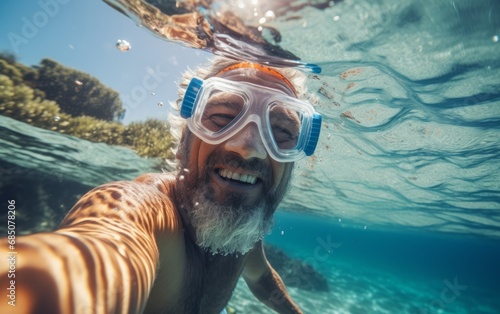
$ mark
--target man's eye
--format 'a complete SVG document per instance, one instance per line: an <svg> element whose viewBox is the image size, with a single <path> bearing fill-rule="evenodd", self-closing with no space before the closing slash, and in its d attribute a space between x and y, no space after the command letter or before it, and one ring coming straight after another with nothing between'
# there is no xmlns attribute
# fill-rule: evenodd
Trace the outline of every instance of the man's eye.
<svg viewBox="0 0 500 314"><path fill-rule="evenodd" d="M283 127L275 126L273 128L273 132L274 138L277 143L280 147L281 148L292 148L296 145L297 141L297 135L293 132Z"/></svg>
<svg viewBox="0 0 500 314"><path fill-rule="evenodd" d="M226 114L213 114L210 116L210 120L213 125L217 127L222 128L226 126L235 118L234 115Z"/></svg>

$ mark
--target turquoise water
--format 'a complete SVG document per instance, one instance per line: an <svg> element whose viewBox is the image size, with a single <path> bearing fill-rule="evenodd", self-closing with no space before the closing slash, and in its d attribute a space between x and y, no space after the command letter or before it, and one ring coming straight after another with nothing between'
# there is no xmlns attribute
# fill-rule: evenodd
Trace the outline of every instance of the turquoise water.
<svg viewBox="0 0 500 314"><path fill-rule="evenodd" d="M308 305L306 312L339 313L498 313L500 306L498 280L500 276L500 244L497 240L432 232L415 231L402 228L380 231L361 228L349 228L331 219L284 213L277 216L277 223L273 233L268 238L268 242L281 246L290 254L304 259L326 275L331 289L330 293L319 293L317 298L297 292L298 298ZM324 243L330 243L332 248L328 255L325 249ZM458 288L453 291L450 287Z"/></svg>
<svg viewBox="0 0 500 314"><path fill-rule="evenodd" d="M500 278L500 244L496 240L429 232L411 231L404 228L396 228L392 230L378 231L361 228L347 228L330 219L287 213L278 214L276 227L267 240L283 248L291 255L302 258L313 265L328 278L330 292L313 292L290 288L292 295L307 313L498 313L500 309L498 278ZM245 313L273 313L252 301L244 283L240 282L232 303ZM318 249L324 242L331 243L333 248L330 254Z"/></svg>
<svg viewBox="0 0 500 314"><path fill-rule="evenodd" d="M274 230L267 241L284 249L290 256L303 259L328 278L330 292L312 292L290 287L291 294L307 313L500 313L500 155L500 5L498 1L353 1L313 2L291 1L253 4L243 1L218 1L207 11L220 12L224 6L245 3L245 8L233 10L248 25L259 25L259 19L271 9L276 16L265 23L281 33L281 42L274 42L270 28L263 29L263 38L302 59L292 61L266 55L267 61L317 64L323 69L321 74L309 73L308 89L318 100L317 110L325 117L321 138L315 157L298 163L291 191L279 209ZM107 181L132 178L139 173L150 171L153 165L129 152L36 129L0 117L2 193L18 189L19 176L38 178L37 188L46 181L46 205L65 210L69 205L57 195L60 182L80 182L73 192L80 193ZM117 11L101 4L98 15L114 22L101 25L101 30L83 27L67 18L71 11L86 12L70 3L30 43L30 51L42 51L62 62L77 54L80 60L91 62L106 57L118 38L124 36L116 26ZM131 77L138 77L137 81L124 89L121 96L129 96L135 86L139 86L149 66L154 69L168 60L170 75L154 93L171 87L184 67L173 66L184 55L194 58L194 53L171 49L159 56L145 55L138 42L130 39L133 49L107 60L91 73L117 85ZM271 313L253 298L244 283L240 282L230 303L240 313ZM60 45L36 41L42 36L56 33L51 24L70 31L72 50L63 50ZM127 107L129 114L136 118L156 105L159 98L149 96L141 105ZM89 51L79 44L85 38L110 44L104 49ZM239 51L229 46L201 47L211 52L233 54ZM138 38L153 38L152 34L137 29ZM133 68L133 63L148 61L140 68ZM166 106L155 116L166 117ZM166 104L173 94L160 99ZM325 242L331 244L329 253L324 247ZM68 19L57 25L58 17ZM22 27L16 24L11 30L17 31Z"/></svg>

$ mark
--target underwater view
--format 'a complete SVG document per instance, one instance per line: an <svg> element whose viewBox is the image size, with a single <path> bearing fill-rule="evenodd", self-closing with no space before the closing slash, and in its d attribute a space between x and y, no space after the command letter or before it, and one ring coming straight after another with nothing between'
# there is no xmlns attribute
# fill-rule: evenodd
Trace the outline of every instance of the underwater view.
<svg viewBox="0 0 500 314"><path fill-rule="evenodd" d="M16 199L16 233L23 234L55 230L77 200L94 187L109 182L133 179L145 173L175 170L166 161L174 158L168 124L169 102L177 100L177 84L186 69L199 67L215 54L280 67L295 67L307 75L307 88L324 120L315 154L296 163L290 189L276 212L273 230L265 239L267 256L287 286L289 293L304 313L500 313L500 1L490 0L425 1L405 0L307 0L184 0L108 0L100 1L42 0L38 1L3 1L0 5L0 198L3 204ZM256 299L241 278L227 307L234 313L275 313ZM7 205L3 205L1 237L7 236Z"/></svg>

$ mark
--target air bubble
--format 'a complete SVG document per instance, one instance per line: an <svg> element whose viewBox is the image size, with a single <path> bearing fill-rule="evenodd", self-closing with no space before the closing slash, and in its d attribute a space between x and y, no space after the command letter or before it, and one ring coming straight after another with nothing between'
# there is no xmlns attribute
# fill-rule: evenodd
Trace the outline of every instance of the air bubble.
<svg viewBox="0 0 500 314"><path fill-rule="evenodd" d="M54 116L53 120L54 118L54 121L58 122L60 119L60 117L58 116Z"/></svg>
<svg viewBox="0 0 500 314"><path fill-rule="evenodd" d="M121 51L127 51L131 49L131 45L128 41L124 40L118 39L116 44L116 48L120 50Z"/></svg>
<svg viewBox="0 0 500 314"><path fill-rule="evenodd" d="M273 11L269 10L266 12L265 12L264 16L269 19L271 19L275 18L275 13Z"/></svg>
<svg viewBox="0 0 500 314"><path fill-rule="evenodd" d="M494 35L492 38L492 41L496 43L499 41L500 37L498 35Z"/></svg>
<svg viewBox="0 0 500 314"><path fill-rule="evenodd" d="M158 102L157 106L158 105L160 107L164 106L163 105L163 102Z"/></svg>
<svg viewBox="0 0 500 314"><path fill-rule="evenodd" d="M285 235L283 234L285 233L282 229L281 234L281 235Z"/></svg>

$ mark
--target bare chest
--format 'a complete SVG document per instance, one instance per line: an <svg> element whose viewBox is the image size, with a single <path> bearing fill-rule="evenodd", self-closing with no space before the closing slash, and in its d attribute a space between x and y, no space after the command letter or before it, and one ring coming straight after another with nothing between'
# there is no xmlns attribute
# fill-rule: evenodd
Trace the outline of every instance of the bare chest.
<svg viewBox="0 0 500 314"><path fill-rule="evenodd" d="M189 263L185 273L180 300L179 309L178 313L217 314L227 305L241 273L244 263L244 257L239 258L219 256L210 256L208 259L201 261L200 260Z"/></svg>
<svg viewBox="0 0 500 314"><path fill-rule="evenodd" d="M148 308L146 310L147 313L174 313L197 314L219 314L222 309L226 306L236 285L244 265L245 258L240 256L239 258L227 256L213 256L209 253L205 254L189 255L184 259L182 264L172 265L161 267L153 289Z"/></svg>

